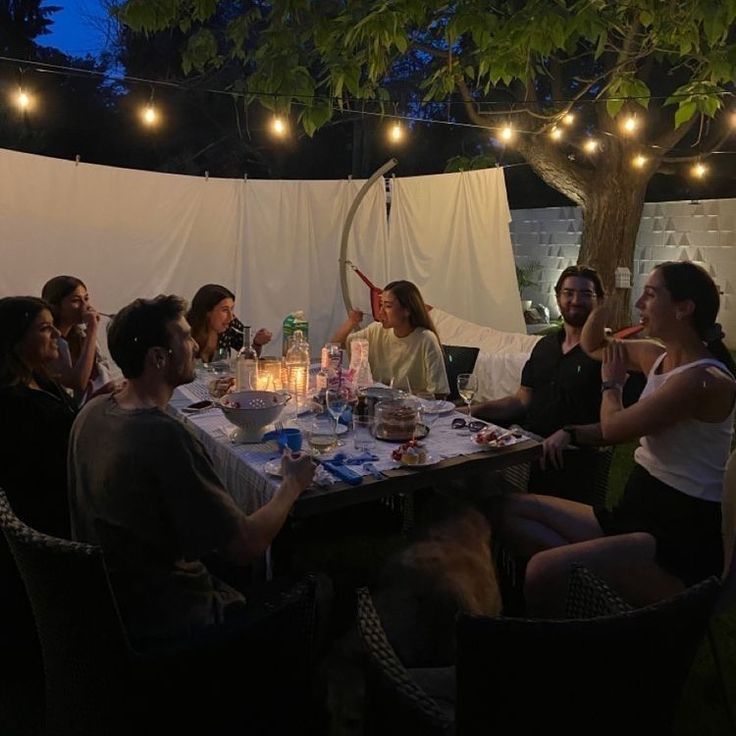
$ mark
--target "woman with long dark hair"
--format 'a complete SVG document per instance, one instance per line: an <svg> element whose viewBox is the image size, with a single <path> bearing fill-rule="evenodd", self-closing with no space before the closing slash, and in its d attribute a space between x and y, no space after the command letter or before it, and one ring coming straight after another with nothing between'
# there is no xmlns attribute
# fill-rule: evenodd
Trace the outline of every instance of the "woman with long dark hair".
<svg viewBox="0 0 736 736"><path fill-rule="evenodd" d="M77 410L66 392L49 374L49 368L58 358L59 330L55 327L49 304L35 297L7 297L0 299L0 445L2 452L0 467L0 486L5 491L16 514L33 528L58 536L68 536L69 527L66 479L68 436Z"/></svg>
<svg viewBox="0 0 736 736"><path fill-rule="evenodd" d="M373 378L380 382L397 385L415 392L427 392L445 396L449 391L442 350L437 333L419 289L411 281L399 280L388 283L382 291L379 321L351 334L351 330L358 326L364 315L355 309L332 337L332 341L349 345L353 339L367 339L369 344L369 361Z"/></svg>
<svg viewBox="0 0 736 736"><path fill-rule="evenodd" d="M581 344L588 354L602 361L601 431L604 439L612 444L639 439L634 466L622 498L613 509L595 508L563 499L519 494L508 499L504 528L509 541L521 555L531 556L524 589L531 614L560 615L564 600L570 563L577 560L611 583L632 605L643 605L664 598L724 569L720 505L724 472L732 438L736 395L735 366L722 341L723 334L716 320L720 304L717 286L703 268L688 262L668 262L654 268L636 305L650 340L613 341L604 336L606 312L599 307L589 317L583 329ZM629 369L646 374L647 383L638 402L624 409L621 392Z"/></svg>
<svg viewBox="0 0 736 736"><path fill-rule="evenodd" d="M76 276L60 275L49 280L42 289L42 297L50 306L54 319L54 323L60 333L59 342L59 356L50 369L56 372L61 384L74 392L75 399L80 405L93 396L113 389L110 367L99 351L97 339L100 316L91 303L86 285Z"/></svg>
<svg viewBox="0 0 736 736"><path fill-rule="evenodd" d="M220 284L206 284L199 289L192 300L187 319L192 329L192 334L199 346L199 357L207 363L215 359L218 353L228 353L231 349L237 351L243 347L243 325L234 314L235 293ZM252 344L259 356L263 346L271 340L272 334L264 328L260 328L253 337Z"/></svg>

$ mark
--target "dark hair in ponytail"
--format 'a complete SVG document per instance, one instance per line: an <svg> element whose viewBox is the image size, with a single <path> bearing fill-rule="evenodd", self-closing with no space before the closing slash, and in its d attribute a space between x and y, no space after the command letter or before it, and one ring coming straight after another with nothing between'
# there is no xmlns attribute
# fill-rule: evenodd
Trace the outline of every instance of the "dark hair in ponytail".
<svg viewBox="0 0 736 736"><path fill-rule="evenodd" d="M694 303L694 310L692 314L692 325L713 356L727 367L736 378L736 364L723 342L724 333L716 320L720 307L720 298L717 286L709 274L700 266L687 260L679 262L665 262L655 267L662 275L666 287L675 302L690 300Z"/></svg>

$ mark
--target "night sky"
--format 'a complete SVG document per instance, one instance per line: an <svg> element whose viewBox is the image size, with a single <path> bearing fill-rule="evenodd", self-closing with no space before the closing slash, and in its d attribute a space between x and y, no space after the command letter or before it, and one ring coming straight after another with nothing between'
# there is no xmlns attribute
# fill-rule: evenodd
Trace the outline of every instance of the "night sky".
<svg viewBox="0 0 736 736"><path fill-rule="evenodd" d="M63 8L51 16L53 23L50 34L36 38L39 45L56 47L68 55L84 57L88 54L95 55L99 54L106 47L108 22L106 10L100 0L48 0L45 5L61 6Z"/></svg>

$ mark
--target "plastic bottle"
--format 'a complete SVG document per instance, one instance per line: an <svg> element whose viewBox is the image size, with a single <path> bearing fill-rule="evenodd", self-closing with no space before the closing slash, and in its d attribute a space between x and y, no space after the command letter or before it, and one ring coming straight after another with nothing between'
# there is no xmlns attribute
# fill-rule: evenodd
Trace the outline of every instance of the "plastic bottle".
<svg viewBox="0 0 736 736"><path fill-rule="evenodd" d="M243 346L236 356L236 390L256 390L258 385L257 383L258 371L258 357L256 352L252 345L251 336L251 326L244 326L243 333Z"/></svg>

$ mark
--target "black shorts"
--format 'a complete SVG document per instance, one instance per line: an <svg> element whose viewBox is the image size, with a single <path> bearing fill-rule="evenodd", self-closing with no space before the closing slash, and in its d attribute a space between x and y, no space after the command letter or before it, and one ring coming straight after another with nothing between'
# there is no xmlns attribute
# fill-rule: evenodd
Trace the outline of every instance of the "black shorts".
<svg viewBox="0 0 736 736"><path fill-rule="evenodd" d="M720 503L692 497L673 488L652 476L641 466L636 464L629 478L622 498L616 507L611 510L596 506L594 513L606 536L637 532L647 532L656 539L656 560L661 567L682 580L688 587L714 574L721 575L724 563L721 530L721 510Z"/></svg>

